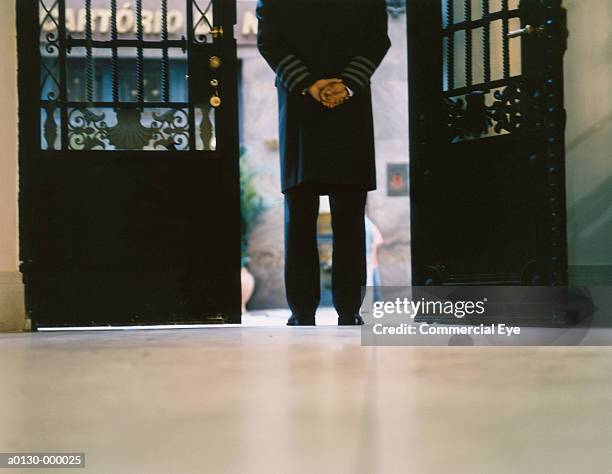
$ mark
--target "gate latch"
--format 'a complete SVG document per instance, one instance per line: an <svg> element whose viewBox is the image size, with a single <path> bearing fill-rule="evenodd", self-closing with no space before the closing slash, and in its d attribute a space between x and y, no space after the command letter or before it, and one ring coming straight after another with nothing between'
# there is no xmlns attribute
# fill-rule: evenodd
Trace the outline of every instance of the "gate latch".
<svg viewBox="0 0 612 474"><path fill-rule="evenodd" d="M216 39L218 38L222 38L224 34L224 30L222 26L215 26L211 28L211 33L212 37Z"/></svg>

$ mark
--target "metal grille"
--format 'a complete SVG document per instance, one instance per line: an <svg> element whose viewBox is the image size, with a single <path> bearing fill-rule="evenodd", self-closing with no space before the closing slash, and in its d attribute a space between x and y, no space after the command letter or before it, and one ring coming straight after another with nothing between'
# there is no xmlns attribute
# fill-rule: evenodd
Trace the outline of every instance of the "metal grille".
<svg viewBox="0 0 612 474"><path fill-rule="evenodd" d="M442 32L443 36L443 89L448 120L449 141L460 141L516 132L521 127L522 117L520 107L522 63L521 58L521 37L509 39L509 31L520 28L519 0L441 0L443 16Z"/></svg>
<svg viewBox="0 0 612 474"><path fill-rule="evenodd" d="M212 0L39 0L41 78L40 89L40 120L41 148L45 150L164 150L183 151L215 149L215 109L205 100L195 104L193 90L197 73L198 87L209 89L215 94L217 81L212 70L207 70L193 60L196 52L213 48L216 41Z"/></svg>

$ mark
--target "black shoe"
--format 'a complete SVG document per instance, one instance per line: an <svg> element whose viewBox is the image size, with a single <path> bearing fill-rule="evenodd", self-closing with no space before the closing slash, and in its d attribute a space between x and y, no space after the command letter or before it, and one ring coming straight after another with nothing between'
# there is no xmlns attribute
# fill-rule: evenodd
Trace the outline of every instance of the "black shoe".
<svg viewBox="0 0 612 474"><path fill-rule="evenodd" d="M353 317L347 318L339 317L338 320L338 325L341 326L357 326L364 325L364 321L360 315L356 315Z"/></svg>
<svg viewBox="0 0 612 474"><path fill-rule="evenodd" d="M316 325L314 316L310 317L301 317L294 315L293 315L288 319L287 324L287 326L314 326Z"/></svg>

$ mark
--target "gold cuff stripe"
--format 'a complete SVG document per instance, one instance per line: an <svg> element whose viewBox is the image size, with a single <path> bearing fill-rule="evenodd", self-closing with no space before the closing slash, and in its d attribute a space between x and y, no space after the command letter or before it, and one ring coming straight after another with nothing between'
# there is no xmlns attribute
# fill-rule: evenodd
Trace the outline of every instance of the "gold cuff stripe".
<svg viewBox="0 0 612 474"><path fill-rule="evenodd" d="M289 91L293 91L294 89L299 83L301 81L307 77L309 76L309 72L306 71L297 77L295 79L288 87Z"/></svg>
<svg viewBox="0 0 612 474"><path fill-rule="evenodd" d="M277 73L278 74L281 69L285 64L286 62L291 60L292 59L297 59L295 55L291 54L289 54L278 63L276 71Z"/></svg>
<svg viewBox="0 0 612 474"><path fill-rule="evenodd" d="M377 69L376 68L376 64L369 59L363 56L357 56L353 59L360 61L371 68L373 70Z"/></svg>
<svg viewBox="0 0 612 474"><path fill-rule="evenodd" d="M291 83L293 83L295 77L300 75L302 73L306 73L307 75L307 68L303 65L301 65L289 74L288 74L286 79L283 79L283 82L289 87Z"/></svg>
<svg viewBox="0 0 612 474"><path fill-rule="evenodd" d="M280 77L285 83L291 75L297 71L305 70L306 68L300 60L296 59L296 60L285 67L280 71Z"/></svg>
<svg viewBox="0 0 612 474"><path fill-rule="evenodd" d="M352 67L361 71L365 73L368 77L372 76L374 71L362 63L355 61L351 61L348 66Z"/></svg>
<svg viewBox="0 0 612 474"><path fill-rule="evenodd" d="M347 72L355 74L363 78L367 83L370 79L370 77L366 74L360 70L359 70L353 66L350 66L344 69L345 74Z"/></svg>
<svg viewBox="0 0 612 474"><path fill-rule="evenodd" d="M367 84L363 82L363 80L354 75L349 72L344 72L343 75L351 79L356 82L356 83L362 87L363 87Z"/></svg>

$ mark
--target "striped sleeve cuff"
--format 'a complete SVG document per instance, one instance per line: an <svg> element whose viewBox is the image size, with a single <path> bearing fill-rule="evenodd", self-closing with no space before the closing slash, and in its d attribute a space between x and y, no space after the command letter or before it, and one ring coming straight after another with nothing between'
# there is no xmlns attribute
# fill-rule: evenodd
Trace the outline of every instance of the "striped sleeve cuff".
<svg viewBox="0 0 612 474"><path fill-rule="evenodd" d="M309 72L306 66L299 58L292 54L289 54L280 61L276 69L276 74L282 83L290 92L301 91L311 85L315 82L314 76Z"/></svg>
<svg viewBox="0 0 612 474"><path fill-rule="evenodd" d="M364 56L355 56L344 69L341 74L341 77L348 86L355 90L362 89L368 85L376 68L376 64Z"/></svg>

